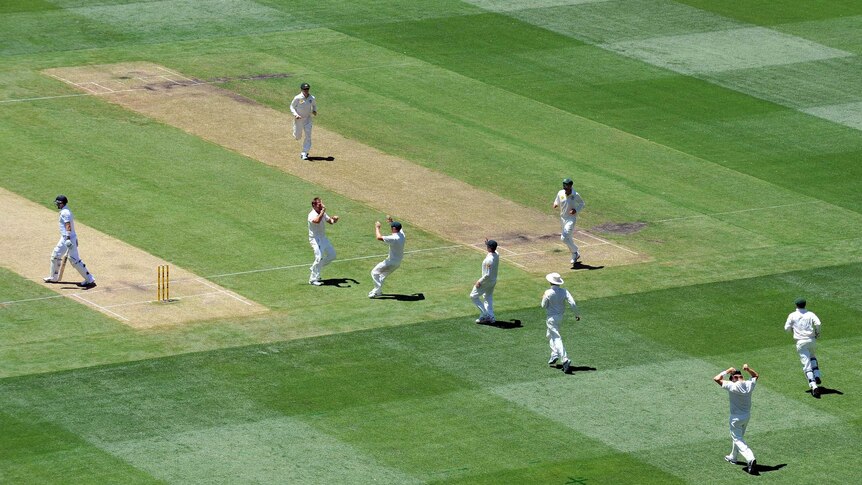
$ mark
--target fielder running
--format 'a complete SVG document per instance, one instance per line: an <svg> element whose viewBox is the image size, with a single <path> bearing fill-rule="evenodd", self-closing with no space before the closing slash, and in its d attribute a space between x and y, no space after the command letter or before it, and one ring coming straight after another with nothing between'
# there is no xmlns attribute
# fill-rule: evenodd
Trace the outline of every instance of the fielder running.
<svg viewBox="0 0 862 485"><path fill-rule="evenodd" d="M401 223L393 221L391 217L387 217L387 221L389 222L392 234L386 236L382 236L381 231L381 224L379 220L375 224L375 231L376 239L387 243L389 247L389 254L387 258L375 266L370 273L375 287L368 294L368 298L375 298L382 295L382 287L385 279L394 271L399 267L403 259L405 240L405 236L403 232Z"/></svg>
<svg viewBox="0 0 862 485"><path fill-rule="evenodd" d="M551 355L547 365L555 365L559 358L563 360L562 371L569 374L571 362L566 353L560 334L560 327L567 304L575 313L576 322L580 320L580 315L575 301L569 290L559 287L565 282L557 272L546 275L546 279L552 287L544 292L541 305L546 311L547 336L551 350Z"/></svg>
<svg viewBox="0 0 862 485"><path fill-rule="evenodd" d="M796 341L796 348L813 397L820 399L820 392L821 376L815 352L816 342L820 335L821 322L814 313L806 309L807 301L801 298L796 300L796 310L789 315L784 326L785 331L793 330L793 336Z"/></svg>
<svg viewBox="0 0 862 485"><path fill-rule="evenodd" d="M567 178L562 181L563 189L558 192L553 204L553 208L560 210L561 226L561 239L570 251L572 256L570 262L573 266L580 257L579 249L574 240L573 236L578 214L584 209L585 203L581 196L575 191L573 191L573 181Z"/></svg>
<svg viewBox="0 0 862 485"><path fill-rule="evenodd" d="M725 460L736 465L741 454L747 462L746 472L750 474L756 474L756 463L754 454L743 438L750 418L751 402L751 396L754 390L759 375L745 363L742 368L750 374L751 380L745 380L740 371L731 367L720 373L713 378L715 382L728 392L730 408L730 418L729 423L732 442L732 449L730 454L725 456ZM724 374L730 374L730 381L724 381Z"/></svg>
<svg viewBox="0 0 862 485"><path fill-rule="evenodd" d="M326 212L326 208L319 197L315 197L311 203L312 209L309 213L307 218L308 222L309 242L314 252L315 259L310 269L309 285L322 286L321 273L322 269L336 258L336 253L332 245L326 236L325 231L325 224L335 224L339 219L338 215L329 216Z"/></svg>
<svg viewBox="0 0 862 485"><path fill-rule="evenodd" d="M303 160L308 160L308 154L312 145L311 137L312 131L312 116L317 116L316 101L314 96L310 94L310 85L307 83L302 83L300 93L294 97L290 105L291 112L294 116L293 136L297 141L301 140L304 132L305 137L302 150L300 157Z"/></svg>
<svg viewBox="0 0 862 485"><path fill-rule="evenodd" d="M50 275L42 280L47 283L58 283L61 263L63 256L67 254L68 260L85 280L75 284L79 287L89 289L96 286L95 280L92 274L87 270L86 266L81 260L78 253L78 241L72 213L67 206L69 200L63 195L58 195L54 202L59 210L59 225L60 239L52 253L51 260L51 270Z"/></svg>
<svg viewBox="0 0 862 485"><path fill-rule="evenodd" d="M487 254L482 263L482 276L475 284L469 296L480 312L480 316L475 323L492 323L496 322L493 307L493 292L496 284L499 262L499 256L496 252L497 242L493 240L485 240Z"/></svg>

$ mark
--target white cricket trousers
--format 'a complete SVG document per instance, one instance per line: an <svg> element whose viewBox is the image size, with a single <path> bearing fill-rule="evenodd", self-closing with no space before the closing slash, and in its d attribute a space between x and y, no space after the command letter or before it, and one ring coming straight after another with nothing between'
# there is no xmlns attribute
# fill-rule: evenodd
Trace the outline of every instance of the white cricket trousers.
<svg viewBox="0 0 862 485"><path fill-rule="evenodd" d="M386 259L374 267L371 272L371 276L375 287L374 291L378 293L381 291L384 281L388 276L400 266L401 262L394 262Z"/></svg>
<svg viewBox="0 0 862 485"><path fill-rule="evenodd" d="M480 311L480 318L484 317L495 318L493 307L493 294L496 282L484 282L479 289L474 286L469 296L474 304Z"/></svg>
<svg viewBox="0 0 862 485"><path fill-rule="evenodd" d="M305 135L303 144L302 153L308 154L312 145L311 137L312 133L312 121L311 114L307 117L299 119L294 119L293 136L298 141L303 138L303 130Z"/></svg>
<svg viewBox="0 0 862 485"><path fill-rule="evenodd" d="M310 276L309 281L319 280L321 277L321 273L322 269L336 258L336 253L328 238L323 237L321 238L310 238L309 242L313 250L315 259L310 269Z"/></svg>
<svg viewBox="0 0 862 485"><path fill-rule="evenodd" d="M561 239L571 252L573 260L575 257L576 253L579 253L579 249L573 238L574 230L576 222L576 219L561 219Z"/></svg>
<svg viewBox="0 0 862 485"><path fill-rule="evenodd" d="M51 278L55 280L58 278L62 259L68 252L68 260L84 279L88 283L93 282L95 277L87 270L86 266L80 259L78 251L78 242L76 237L71 238L72 245L69 249L65 245L65 238L62 236L52 252L51 263Z"/></svg>
<svg viewBox="0 0 862 485"><path fill-rule="evenodd" d="M549 345L551 350L551 359L558 358L564 361L568 360L567 354L562 341L560 333L560 325L563 320L563 315L553 315L546 318L547 330L546 335L549 341Z"/></svg>
<svg viewBox="0 0 862 485"><path fill-rule="evenodd" d="M746 430L749 419L748 415L744 417L732 416L730 418L730 433L732 441L732 449L730 455L734 460L738 460L740 453L747 463L750 463L756 459L753 452L748 446L743 439L744 434Z"/></svg>
<svg viewBox="0 0 862 485"><path fill-rule="evenodd" d="M805 375L808 380L809 386L812 389L817 388L816 379L821 377L818 363L815 355L816 341L814 340L797 340L796 346Z"/></svg>

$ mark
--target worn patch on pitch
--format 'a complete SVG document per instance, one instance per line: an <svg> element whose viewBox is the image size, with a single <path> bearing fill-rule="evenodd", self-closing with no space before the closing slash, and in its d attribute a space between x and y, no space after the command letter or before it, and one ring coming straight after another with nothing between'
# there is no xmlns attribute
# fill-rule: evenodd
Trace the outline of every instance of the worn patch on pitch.
<svg viewBox="0 0 862 485"><path fill-rule="evenodd" d="M559 216L531 209L438 172L387 154L319 127L314 128L314 155L333 157L324 170L317 170L299 158L300 145L292 136L293 117L205 81L188 77L153 63L139 62L120 64L49 69L44 72L79 89L168 124L362 203L452 241L482 249L485 236L499 241L501 258L531 272L543 273L560 270L570 259L557 234L548 236L549 232L560 230ZM584 260L592 265L611 266L645 261L648 257L579 229L575 235ZM481 207L481 216L464 215L464 208Z"/></svg>
<svg viewBox="0 0 862 485"><path fill-rule="evenodd" d="M85 291L74 285L83 279L68 262L61 283L44 285L73 300L86 305L135 328L147 328L191 321L233 317L242 317L267 311L265 307L242 297L218 285L176 266L170 266L170 303L157 303L157 265L168 264L161 259L76 221L76 231L79 237L81 258L95 276L98 287ZM59 238L57 227L58 213L0 188L0 241L6 255L0 264L30 280L41 282L50 270L50 255ZM74 211L74 200L69 207Z"/></svg>
<svg viewBox="0 0 862 485"><path fill-rule="evenodd" d="M623 234L625 235L637 233L647 226L647 222L637 222L617 223L610 222L602 224L590 228L591 232L596 232L610 234Z"/></svg>

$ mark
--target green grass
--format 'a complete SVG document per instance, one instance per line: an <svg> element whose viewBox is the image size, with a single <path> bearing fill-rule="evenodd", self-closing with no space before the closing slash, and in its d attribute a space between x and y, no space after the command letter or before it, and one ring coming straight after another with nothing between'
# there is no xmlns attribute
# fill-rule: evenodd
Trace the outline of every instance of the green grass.
<svg viewBox="0 0 862 485"><path fill-rule="evenodd" d="M266 315L138 331L0 268L0 309L0 483L370 482L403 483L738 483L749 478L720 458L727 453L727 397L710 379L720 369L747 362L762 373L748 436L768 483L857 483L860 429L859 369L862 263L862 207L859 196L861 132L801 110L859 102L859 2L617 1L538 7L527 1L466 2L211 0L127 1L58 0L2 3L0 12L0 186L49 208L56 193L68 194L80 222L185 267L268 307ZM651 263L564 274L585 318L564 323L564 341L576 365L596 368L567 376L544 366L548 351L539 299L545 280L504 264L496 295L498 317L523 323L510 329L474 325L467 292L479 273L480 253L463 247L411 254L388 284L401 293L424 293L421 302L368 301L369 270L386 248L372 238L376 210L94 97L74 96L75 90L39 72L43 68L147 60L202 79L287 72L291 78L225 82L220 86L284 112L300 81L311 82L320 104L319 126L545 212L562 176L572 176L588 204L579 225L639 221L649 223L639 234L602 236L652 257ZM641 48L660 38L757 26L811 48L838 49L854 56L684 75L679 67L652 65L636 48L628 58L614 52L613 43L636 41ZM843 393L811 399L790 336L781 328L797 296L805 296L825 324L818 351L826 385ZM340 257L326 275L357 280L347 289L305 285L310 257L304 222L310 198L318 194L343 219L329 231ZM451 243L409 223L409 250L443 248ZM677 47L680 61L710 63L695 56L710 47L694 43ZM477 218L488 208L470 208L455 216Z"/></svg>

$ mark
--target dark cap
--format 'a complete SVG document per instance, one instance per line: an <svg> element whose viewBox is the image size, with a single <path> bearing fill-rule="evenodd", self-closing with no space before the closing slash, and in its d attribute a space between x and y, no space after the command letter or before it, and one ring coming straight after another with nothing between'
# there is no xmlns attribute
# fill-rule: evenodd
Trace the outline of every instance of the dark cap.
<svg viewBox="0 0 862 485"><path fill-rule="evenodd" d="M565 185L572 185L573 183L572 179L568 178L564 178L562 181L562 184Z"/></svg>
<svg viewBox="0 0 862 485"><path fill-rule="evenodd" d="M805 299L803 298L799 298L795 300L795 305L799 308L805 308L807 303Z"/></svg>
<svg viewBox="0 0 862 485"><path fill-rule="evenodd" d="M300 90L310 89L310 85L307 83L302 83L300 87L302 89Z"/></svg>
<svg viewBox="0 0 862 485"><path fill-rule="evenodd" d="M496 250L498 243L494 240L487 240L485 243L487 247L493 250Z"/></svg>
<svg viewBox="0 0 862 485"><path fill-rule="evenodd" d="M55 198L54 202L57 203L68 204L68 200L66 196L64 195L59 195Z"/></svg>
<svg viewBox="0 0 862 485"><path fill-rule="evenodd" d="M400 222L394 221L390 223L390 227L398 230L399 232L402 228L402 224Z"/></svg>

